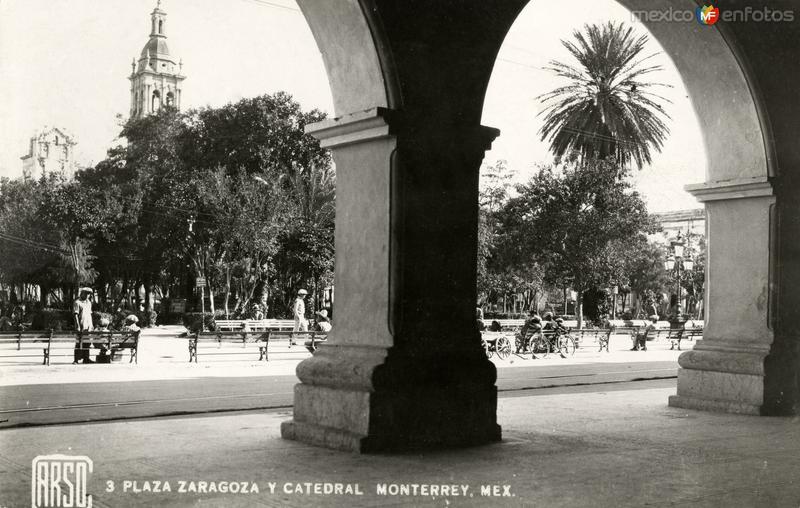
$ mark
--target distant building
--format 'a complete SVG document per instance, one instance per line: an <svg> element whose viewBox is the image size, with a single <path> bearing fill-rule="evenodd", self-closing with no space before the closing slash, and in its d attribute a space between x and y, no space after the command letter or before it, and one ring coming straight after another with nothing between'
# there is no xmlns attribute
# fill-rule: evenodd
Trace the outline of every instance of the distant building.
<svg viewBox="0 0 800 508"><path fill-rule="evenodd" d="M27 154L21 157L23 168L23 177L29 179L46 177L51 174L59 174L68 180L73 177L76 169L75 154L75 147L77 143L73 137L60 128L51 128L45 127L30 138Z"/></svg>
<svg viewBox="0 0 800 508"><path fill-rule="evenodd" d="M695 209L653 214L662 227L662 231L652 236L653 239L662 243L668 244L670 240L675 239L680 231L683 237L698 235L705 238L705 210L701 208Z"/></svg>
<svg viewBox="0 0 800 508"><path fill-rule="evenodd" d="M166 12L161 9L161 0L159 0L157 5L151 14L151 32L148 41L142 50L138 62L134 59L132 63L132 72L129 78L131 85L130 89L131 97L130 118L140 118L150 114L157 113L162 106L172 106L180 110L182 90L182 83L185 77L182 73L182 62L177 63L170 53L166 40Z"/></svg>

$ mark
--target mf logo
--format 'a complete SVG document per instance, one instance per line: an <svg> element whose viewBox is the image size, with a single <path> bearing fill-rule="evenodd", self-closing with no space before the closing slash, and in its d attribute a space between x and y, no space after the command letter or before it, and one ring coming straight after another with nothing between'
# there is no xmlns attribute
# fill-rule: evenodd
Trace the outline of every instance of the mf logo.
<svg viewBox="0 0 800 508"><path fill-rule="evenodd" d="M85 456L50 455L46 456L37 456L32 462L32 508L51 508L55 507L74 508L92 508L92 497L87 492L88 476L93 470L93 464L91 459Z"/></svg>
<svg viewBox="0 0 800 508"><path fill-rule="evenodd" d="M720 10L712 5L710 6L706 6L698 7L696 10L697 19L700 24L707 25L712 25L716 23L719 19L720 15Z"/></svg>

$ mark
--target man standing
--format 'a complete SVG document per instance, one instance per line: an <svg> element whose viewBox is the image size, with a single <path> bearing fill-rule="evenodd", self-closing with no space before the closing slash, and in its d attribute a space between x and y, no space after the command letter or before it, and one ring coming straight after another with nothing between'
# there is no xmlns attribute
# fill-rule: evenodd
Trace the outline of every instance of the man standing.
<svg viewBox="0 0 800 508"><path fill-rule="evenodd" d="M80 337L82 333L93 330L92 315L92 306L90 297L93 293L92 288L81 288L79 291L79 298L74 301L73 306L73 316L78 336L75 347L73 364L77 364L81 359L83 364L94 363L90 358L90 345L88 342L82 343Z"/></svg>
<svg viewBox="0 0 800 508"><path fill-rule="evenodd" d="M305 304L304 299L308 292L304 289L300 289L297 293L292 309L294 320L294 325L293 332L303 331L302 332L308 331L308 324L305 315ZM294 338L293 336L290 342L293 346L295 343Z"/></svg>

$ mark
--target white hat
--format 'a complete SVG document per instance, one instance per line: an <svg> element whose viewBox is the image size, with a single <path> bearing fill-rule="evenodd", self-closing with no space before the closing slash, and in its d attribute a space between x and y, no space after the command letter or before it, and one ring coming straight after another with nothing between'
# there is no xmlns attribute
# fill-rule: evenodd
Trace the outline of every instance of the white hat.
<svg viewBox="0 0 800 508"><path fill-rule="evenodd" d="M296 293L299 295L307 295L308 293L305 289L301 289Z"/></svg>
<svg viewBox="0 0 800 508"><path fill-rule="evenodd" d="M323 309L317 312L316 313L316 314L324 318L327 318L328 316L327 310Z"/></svg>
<svg viewBox="0 0 800 508"><path fill-rule="evenodd" d="M125 319L127 322L136 323L137 323L139 319L138 318L136 315L130 314L132 315L128 315Z"/></svg>
<svg viewBox="0 0 800 508"><path fill-rule="evenodd" d="M92 288L88 287L83 287L79 289L79 293L84 293L86 292L91 293L93 294L94 292Z"/></svg>

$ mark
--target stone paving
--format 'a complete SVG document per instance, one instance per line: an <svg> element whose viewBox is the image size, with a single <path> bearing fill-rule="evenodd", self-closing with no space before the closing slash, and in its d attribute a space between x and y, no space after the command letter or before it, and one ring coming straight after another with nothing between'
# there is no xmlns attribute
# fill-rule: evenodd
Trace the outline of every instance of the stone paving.
<svg viewBox="0 0 800 508"><path fill-rule="evenodd" d="M37 454L89 455L95 466L88 483L94 506L455 506L710 506L798 506L800 502L800 426L795 418L765 418L696 412L666 407L665 402L675 387L605 390L600 387L579 393L555 389L547 393L499 399L498 416L504 430L502 443L469 449L419 454L359 456L316 448L279 438L279 423L290 418L290 412L280 411L20 429L0 431L0 506L28 506L31 493L31 462ZM246 482L250 491L256 483L259 493L209 493L212 483L217 491L231 486L220 482ZM336 482L364 495L324 494L325 489L336 491ZM156 482L169 482L171 492L154 493ZM467 487L467 497L451 495ZM201 480L207 493L197 493Z"/></svg>

